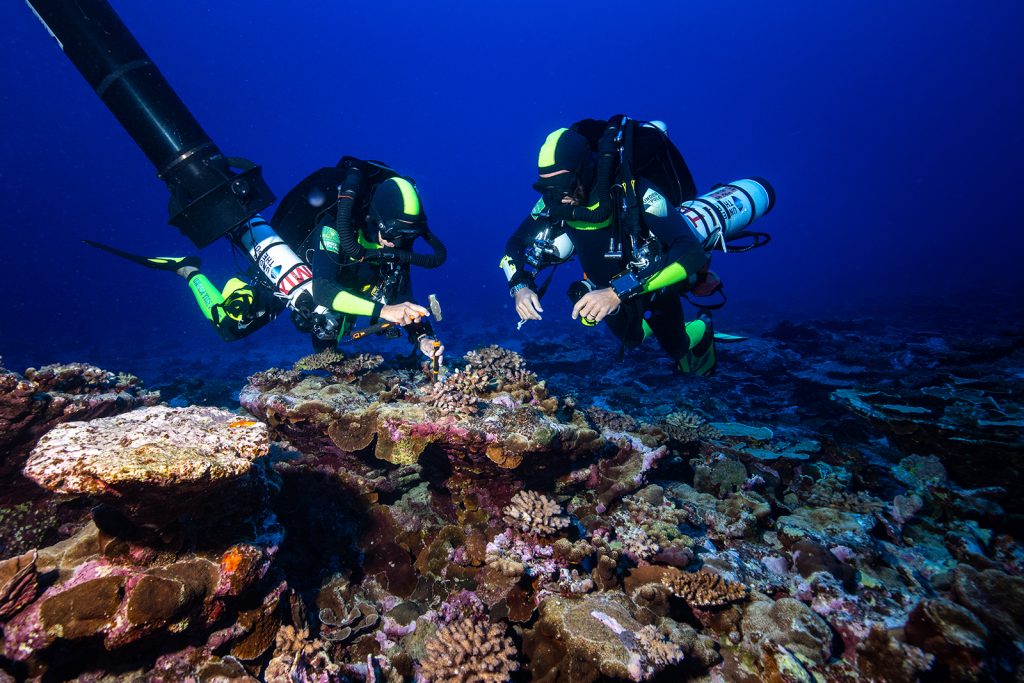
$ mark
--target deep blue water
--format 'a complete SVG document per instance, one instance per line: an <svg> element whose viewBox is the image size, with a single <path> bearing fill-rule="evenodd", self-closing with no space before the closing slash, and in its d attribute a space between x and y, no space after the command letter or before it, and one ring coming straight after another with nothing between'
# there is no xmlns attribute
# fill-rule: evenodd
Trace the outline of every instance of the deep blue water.
<svg viewBox="0 0 1024 683"><path fill-rule="evenodd" d="M434 230L449 245L450 261L441 271L414 274L418 293L437 292L447 308L447 324L470 330L499 315L512 329L515 319L497 263L506 238L532 206L536 151L549 131L578 119L622 114L666 120L701 189L756 173L771 180L779 205L757 227L775 234L771 246L753 253L718 256L714 266L727 282L731 303L718 319L739 328L754 316L846 315L877 310L894 298L907 310L934 302L969 304L991 292L1010 293L1007 317L1020 316L1021 276L1024 95L1023 4L1019 2L768 2L508 3L311 3L296 10L277 2L113 2L116 10L223 152L256 160L279 198L305 174L346 154L382 159L417 179ZM72 358L131 368L140 353L223 353L224 345L200 315L183 281L91 251L79 239L91 238L142 253L180 254L195 250L166 220L167 193L152 167L22 2L0 4L0 122L0 193L4 210L0 352L12 368ZM231 348L242 357L273 345L304 352L305 344L285 319ZM569 324L562 295L571 266L552 289L548 319L522 332L536 339ZM218 285L234 272L230 252L223 241L203 250L204 269Z"/></svg>

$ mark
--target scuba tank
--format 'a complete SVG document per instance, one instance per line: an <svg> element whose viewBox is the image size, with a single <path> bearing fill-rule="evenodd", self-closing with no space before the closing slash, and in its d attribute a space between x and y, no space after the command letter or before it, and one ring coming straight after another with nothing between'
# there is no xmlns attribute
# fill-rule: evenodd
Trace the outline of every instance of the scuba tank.
<svg viewBox="0 0 1024 683"><path fill-rule="evenodd" d="M239 245L251 258L268 284L273 288L276 296L286 299L290 308L296 308L295 302L304 292L311 292L313 275L310 266L299 258L292 249L273 229L265 220L258 216L247 222L245 229L238 232L236 238Z"/></svg>
<svg viewBox="0 0 1024 683"><path fill-rule="evenodd" d="M677 208L706 251L719 250L725 252L730 251L729 241L752 237L754 242L738 247L732 247L731 251L744 251L766 244L770 238L767 234L752 232L747 229L754 220L769 212L775 205L775 190L764 178L752 177L727 184L717 185L708 193L682 204Z"/></svg>

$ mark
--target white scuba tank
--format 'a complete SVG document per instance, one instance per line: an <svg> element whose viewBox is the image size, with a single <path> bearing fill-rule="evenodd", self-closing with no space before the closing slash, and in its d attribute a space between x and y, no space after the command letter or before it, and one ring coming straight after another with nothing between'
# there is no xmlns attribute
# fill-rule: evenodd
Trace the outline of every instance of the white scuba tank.
<svg viewBox="0 0 1024 683"><path fill-rule="evenodd" d="M753 177L718 186L710 192L682 204L678 209L706 250L715 249L727 251L727 241L745 231L753 221L772 209L775 202L775 192L771 185L763 178Z"/></svg>
<svg viewBox="0 0 1024 683"><path fill-rule="evenodd" d="M275 287L275 295L285 299L289 308L295 308L297 299L304 293L308 292L312 296L313 273L311 267L301 259L296 254L261 216L257 215L247 223L245 229L237 234L238 243L246 250L252 260L266 278Z"/></svg>

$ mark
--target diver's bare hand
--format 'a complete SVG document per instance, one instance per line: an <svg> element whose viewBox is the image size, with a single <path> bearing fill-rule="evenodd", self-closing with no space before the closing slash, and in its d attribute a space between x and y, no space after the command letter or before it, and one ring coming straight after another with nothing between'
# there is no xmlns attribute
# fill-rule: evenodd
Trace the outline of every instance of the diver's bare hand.
<svg viewBox="0 0 1024 683"><path fill-rule="evenodd" d="M436 357L439 365L443 365L443 355L445 348L442 344L435 349L434 344L436 338L428 336L422 336L418 342L420 351L429 359L433 359Z"/></svg>
<svg viewBox="0 0 1024 683"><path fill-rule="evenodd" d="M429 311L424 307L408 302L404 302L398 304L386 305L381 309L380 316L381 319L403 326L415 322L421 318L429 316Z"/></svg>
<svg viewBox="0 0 1024 683"><path fill-rule="evenodd" d="M611 287L591 291L587 293L578 300L573 309L572 316L574 320L581 316L589 321L596 323L602 320L617 309L622 301Z"/></svg>
<svg viewBox="0 0 1024 683"><path fill-rule="evenodd" d="M544 310L540 305L539 298L535 292L528 288L519 289L515 294L515 310L522 320L541 320L541 314Z"/></svg>

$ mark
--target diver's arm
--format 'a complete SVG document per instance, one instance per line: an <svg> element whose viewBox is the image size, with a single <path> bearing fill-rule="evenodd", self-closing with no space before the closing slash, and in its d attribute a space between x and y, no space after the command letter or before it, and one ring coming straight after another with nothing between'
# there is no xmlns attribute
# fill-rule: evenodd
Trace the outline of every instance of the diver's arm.
<svg viewBox="0 0 1024 683"><path fill-rule="evenodd" d="M524 219L507 241L504 254L499 264L505 274L510 289L524 283L532 289L536 289L533 275L527 268L525 257L525 251L529 238L542 228L538 224L538 214L536 208L534 213Z"/></svg>
<svg viewBox="0 0 1024 683"><path fill-rule="evenodd" d="M315 245L310 265L313 271L313 295L315 304L344 314L369 317L373 319L379 318L383 308L382 304L355 294L345 289L334 280L342 258L339 254L340 240L337 231L331 226L325 225L320 228L320 233Z"/></svg>
<svg viewBox="0 0 1024 683"><path fill-rule="evenodd" d="M644 209L642 216L643 223L662 246L661 254L653 260L651 264L637 274L643 289L628 293L633 296L654 291L694 277L707 263L708 257L700 242L689 228L681 215L656 188L644 182L641 186ZM615 290L620 297L627 298L624 291Z"/></svg>
<svg viewBox="0 0 1024 683"><path fill-rule="evenodd" d="M422 338L435 336L429 319L424 317L405 326L408 337L411 343L418 344ZM418 305L414 296L411 283L411 278L407 272L404 281L404 287L395 294L395 298Z"/></svg>

